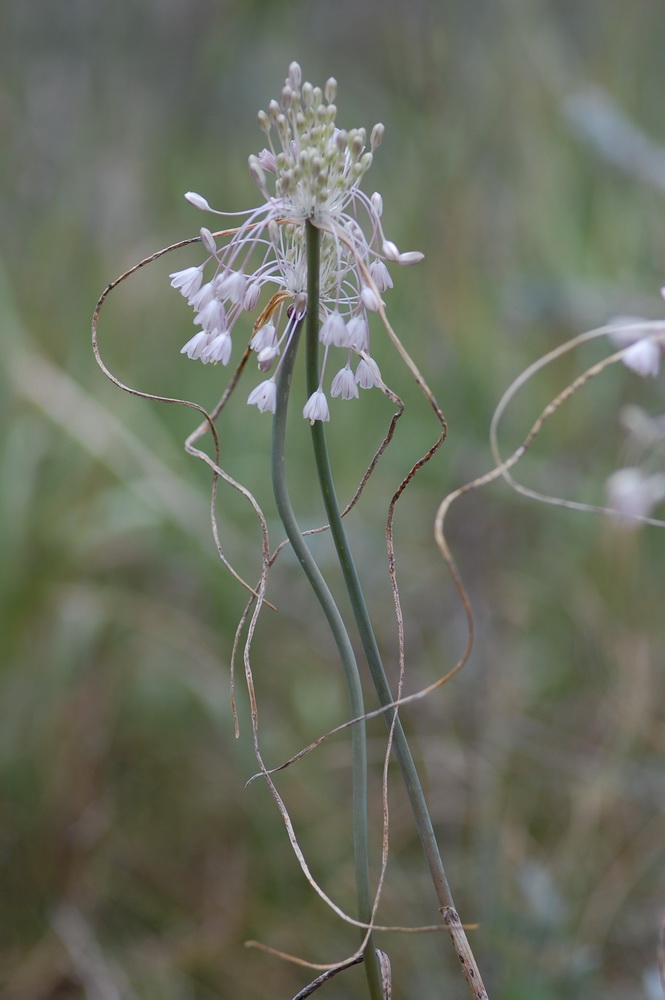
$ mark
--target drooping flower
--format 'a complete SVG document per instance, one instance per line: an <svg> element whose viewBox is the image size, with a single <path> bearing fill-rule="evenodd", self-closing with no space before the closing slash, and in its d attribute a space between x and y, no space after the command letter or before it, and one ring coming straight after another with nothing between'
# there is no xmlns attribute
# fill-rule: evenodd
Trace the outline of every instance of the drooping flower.
<svg viewBox="0 0 665 1000"><path fill-rule="evenodd" d="M380 373L378 367L375 362L371 359L367 361L362 357L356 369L355 377L355 381L361 388L368 389L380 384Z"/></svg>
<svg viewBox="0 0 665 1000"><path fill-rule="evenodd" d="M276 384L273 378L260 383L250 392L247 402L251 405L256 405L260 412L270 412L274 413L276 408Z"/></svg>
<svg viewBox="0 0 665 1000"><path fill-rule="evenodd" d="M200 330L182 348L180 353L187 355L191 359L195 360L200 359L202 354L208 343L209 339L209 335L206 331Z"/></svg>
<svg viewBox="0 0 665 1000"><path fill-rule="evenodd" d="M622 359L624 365L641 376L657 376L659 372L661 356L661 345L656 341L648 338L650 330L646 325L648 321L634 317L620 317L613 321L614 328L610 334L610 338L617 347L626 349Z"/></svg>
<svg viewBox="0 0 665 1000"><path fill-rule="evenodd" d="M627 348L622 359L624 365L643 377L658 375L662 356L665 350L665 345L662 339L654 339L654 334L658 333L658 326L653 322L640 317L624 316L616 318L613 322L614 329L610 332L610 338L618 348ZM665 299L665 288L661 288L661 294ZM665 332L665 323L660 333Z"/></svg>
<svg viewBox="0 0 665 1000"><path fill-rule="evenodd" d="M370 343L368 313L383 311L382 293L393 286L386 262L408 265L423 259L420 252L400 253L395 244L385 238L382 225L383 203L380 194L366 195L359 186L385 133L383 125L374 125L369 138L363 127L345 131L336 126L336 81L330 78L323 89L302 81L300 66L293 62L279 97L257 116L269 148L249 157L249 170L264 199L258 207L242 214L246 219L232 231L225 246L218 247L209 229L201 229L201 243L209 255L203 264L170 274L171 282L196 311L194 322L203 328L181 349L188 357L207 363L229 363L233 328L242 314L256 310L264 288L271 293L256 324L250 345L263 372L278 363L272 379L261 383L247 399L261 410L274 410L274 379L291 336L307 310L306 222L320 229L320 340L325 346L321 372L322 381L329 350L339 348L368 356ZM375 362L361 358L354 377L348 365L335 376L331 395L348 399L381 381ZM328 402L321 387L308 401L302 414L309 420L329 420ZM189 192L184 197L197 209L219 215L200 194Z"/></svg>
<svg viewBox="0 0 665 1000"><path fill-rule="evenodd" d="M182 270L174 272L169 275L171 279L170 285L180 291L187 300L200 289L203 278L203 270L199 267L189 267Z"/></svg>
<svg viewBox="0 0 665 1000"><path fill-rule="evenodd" d="M350 346L349 332L347 326L339 312L334 311L329 313L322 324L320 332L320 340L325 345L333 345L339 347L346 347Z"/></svg>
<svg viewBox="0 0 665 1000"><path fill-rule="evenodd" d="M330 393L332 397L340 397L343 399L357 398L359 394L354 374L350 367L347 365L336 374L332 381Z"/></svg>
<svg viewBox="0 0 665 1000"><path fill-rule="evenodd" d="M330 417L329 408L325 394L321 389L317 389L308 399L303 410L303 417L310 420L311 424L317 421L329 421Z"/></svg>
<svg viewBox="0 0 665 1000"><path fill-rule="evenodd" d="M357 352L365 351L369 351L369 327L365 316L356 315L350 319L347 326L350 344Z"/></svg>
<svg viewBox="0 0 665 1000"><path fill-rule="evenodd" d="M609 477L606 484L608 503L620 519L628 521L649 516L653 508L665 498L665 475L659 473L648 475L638 468L628 467L617 470Z"/></svg>
<svg viewBox="0 0 665 1000"><path fill-rule="evenodd" d="M661 352L659 345L655 342L643 338L638 340L629 347L623 357L623 363L629 368L644 377L658 375L660 366Z"/></svg>
<svg viewBox="0 0 665 1000"><path fill-rule="evenodd" d="M226 366L230 358L232 347L232 342L228 333L225 331L220 333L211 340L201 353L201 360L205 363L213 362L214 363L220 362Z"/></svg>

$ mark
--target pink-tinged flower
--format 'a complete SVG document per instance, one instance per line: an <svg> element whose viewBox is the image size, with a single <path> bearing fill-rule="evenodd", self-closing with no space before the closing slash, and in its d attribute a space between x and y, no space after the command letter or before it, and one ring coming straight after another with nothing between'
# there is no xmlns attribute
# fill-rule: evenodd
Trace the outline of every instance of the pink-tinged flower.
<svg viewBox="0 0 665 1000"><path fill-rule="evenodd" d="M228 299L232 304L243 302L245 294L247 283L245 276L242 272L237 272L229 271L216 277L214 284L215 289L215 293L221 300Z"/></svg>
<svg viewBox="0 0 665 1000"><path fill-rule="evenodd" d="M189 267L182 270L174 272L169 275L171 286L180 291L183 296L188 299L200 289L203 278L203 271L201 267Z"/></svg>
<svg viewBox="0 0 665 1000"><path fill-rule="evenodd" d="M663 351L662 342L651 338L656 332L651 321L636 317L619 317L614 322L614 328L609 335L614 344L620 348L627 347L622 359L623 364L630 369L643 377L658 375Z"/></svg>
<svg viewBox="0 0 665 1000"><path fill-rule="evenodd" d="M196 312L200 312L206 306L215 299L213 283L209 282L200 287L200 289L189 297L189 303Z"/></svg>
<svg viewBox="0 0 665 1000"><path fill-rule="evenodd" d="M182 348L180 353L184 354L192 360L200 359L204 349L207 345L209 338L208 333L202 330L196 333Z"/></svg>
<svg viewBox="0 0 665 1000"><path fill-rule="evenodd" d="M369 266L369 271L379 292L383 292L393 287L393 282L389 272L385 264L382 260L377 259L371 262Z"/></svg>
<svg viewBox="0 0 665 1000"><path fill-rule="evenodd" d="M273 344L265 347L257 353L257 359L260 371L268 371L279 354L279 348L277 344Z"/></svg>
<svg viewBox="0 0 665 1000"><path fill-rule="evenodd" d="M319 389L312 394L309 398L303 409L303 417L310 420L312 424L316 421L330 421L330 416L328 403L324 392Z"/></svg>
<svg viewBox="0 0 665 1000"><path fill-rule="evenodd" d="M260 383L249 394L247 401L249 405L256 405L260 412L268 412L275 413L276 405L276 384L273 378Z"/></svg>
<svg viewBox="0 0 665 1000"><path fill-rule="evenodd" d="M629 368L644 377L649 376L657 376L659 372L661 353L659 345L653 341L643 339L637 341L628 348L622 359L624 364Z"/></svg>
<svg viewBox="0 0 665 1000"><path fill-rule="evenodd" d="M226 366L230 359L232 347L232 343L231 338L227 332L222 332L212 339L203 351L201 355L201 360L205 363L221 363Z"/></svg>
<svg viewBox="0 0 665 1000"><path fill-rule="evenodd" d="M276 332L274 324L267 322L255 333L250 342L250 346L257 354L266 348L272 348L277 346L277 341Z"/></svg>
<svg viewBox="0 0 665 1000"><path fill-rule="evenodd" d="M424 255L415 251L402 253L383 231L383 203L379 192L367 195L359 188L385 132L382 124L375 125L369 136L364 128L340 129L336 124L336 82L330 78L323 89L303 81L299 65L292 62L278 100L272 100L257 117L265 138L265 148L249 158L249 170L262 196L262 203L245 213L235 213L243 219L230 234L225 245L206 228L201 229L201 244L208 258L198 267L172 273L171 281L193 307L203 332L187 342L182 353L197 360L226 362L231 358L230 338L238 318L256 309L265 290L264 308L275 338L268 341L268 322L251 338L260 371L268 369L285 352L293 332L307 311L306 226L310 223L320 230L320 339L324 346L321 377L330 351L338 348L367 355L369 348L369 313L382 313L382 294L393 286L385 261L403 265L417 262ZM306 403L306 418L328 420L328 408L322 389ZM354 386L369 387L379 379L377 367L362 360L356 371ZM195 208L218 215L205 198L194 191L184 195ZM335 383L342 399L355 396L346 375ZM251 401L259 406L262 395Z"/></svg>
<svg viewBox="0 0 665 1000"><path fill-rule="evenodd" d="M213 334L222 332L226 326L226 321L224 307L218 300L212 299L195 317L193 322L198 325L208 332Z"/></svg>
<svg viewBox="0 0 665 1000"><path fill-rule="evenodd" d="M355 380L354 373L348 365L336 374L332 380L330 393L332 397L340 397L347 400L353 398L357 398L359 395L358 387Z"/></svg>
<svg viewBox="0 0 665 1000"><path fill-rule="evenodd" d="M365 285L361 290L361 299L363 304L367 310L374 312L378 311L379 308L382 303L379 295L371 288Z"/></svg>
<svg viewBox="0 0 665 1000"><path fill-rule="evenodd" d="M655 506L665 498L665 475L661 474L646 475L638 468L620 468L607 479L606 488L608 504L622 520L628 521L637 518L648 517Z"/></svg>
<svg viewBox="0 0 665 1000"><path fill-rule="evenodd" d="M187 192L184 197L195 207L203 211L211 211L210 205L205 198L195 192Z"/></svg>
<svg viewBox="0 0 665 1000"><path fill-rule="evenodd" d="M381 377L378 367L372 358L369 363L363 357L360 361L356 369L355 378L356 383L363 389L368 389L380 384Z"/></svg>
<svg viewBox="0 0 665 1000"><path fill-rule="evenodd" d="M251 313L255 309L259 299L261 290L261 285L257 282L256 282L249 285L246 290L243 302L243 309Z"/></svg>
<svg viewBox="0 0 665 1000"><path fill-rule="evenodd" d="M350 340L347 326L342 317L338 312L330 312L322 323L319 335L320 342L326 345L331 345L339 347L346 347L350 346Z"/></svg>
<svg viewBox="0 0 665 1000"><path fill-rule="evenodd" d="M349 321L347 325L348 333L351 346L358 352L365 351L369 351L369 329L366 316L354 316Z"/></svg>

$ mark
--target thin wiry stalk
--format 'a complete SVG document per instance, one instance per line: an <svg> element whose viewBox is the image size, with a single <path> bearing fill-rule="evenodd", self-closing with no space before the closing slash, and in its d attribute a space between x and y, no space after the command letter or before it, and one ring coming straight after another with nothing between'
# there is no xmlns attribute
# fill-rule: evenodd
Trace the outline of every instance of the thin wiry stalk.
<svg viewBox="0 0 665 1000"><path fill-rule="evenodd" d="M347 685L352 715L361 718L365 711L358 669L350 640L340 613L329 589L304 539L293 510L287 486L285 470L285 444L288 401L296 350L301 328L299 324L285 353L278 380L276 408L273 427L272 470L273 489L278 512L294 551L324 612L338 649ZM364 923L372 923L372 901L370 888L367 807L367 758L365 726L362 722L352 728L353 808L353 828L354 856L359 916ZM371 931L365 933L363 947L365 968L372 1000L383 1000L380 970ZM318 315L318 295L308 298L308 317L314 311ZM318 256L317 252L316 276L318 285Z"/></svg>

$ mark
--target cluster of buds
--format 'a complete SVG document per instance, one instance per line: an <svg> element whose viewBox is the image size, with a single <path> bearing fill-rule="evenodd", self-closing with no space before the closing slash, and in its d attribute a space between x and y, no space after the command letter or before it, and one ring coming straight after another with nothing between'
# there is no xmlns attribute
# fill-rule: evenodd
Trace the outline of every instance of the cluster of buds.
<svg viewBox="0 0 665 1000"><path fill-rule="evenodd" d="M272 293L254 323L250 344L261 372L272 374L249 393L248 402L263 412L276 410L276 379L281 358L296 327L307 311L307 270L305 229L308 222L320 230L320 341L324 347L319 386L306 403L302 414L311 421L329 419L329 408L323 386L330 348L346 351L346 362L331 380L330 395L348 399L359 396L359 390L382 384L378 366L371 356L369 314L383 311L382 293L393 286L387 263L406 265L420 261L424 255L415 251L402 253L383 234L381 195L366 196L359 184L372 163L373 153L383 138L384 126L375 124L368 142L364 128L345 131L336 127L336 81L330 78L323 89L301 81L300 65L292 62L278 102L274 99L257 117L269 145L249 160L249 170L264 200L259 207L240 214L247 217L237 228L228 231L228 242L220 249L209 228L201 228L201 240L208 258L200 265L171 273L171 283L195 310L194 324L201 329L182 347L182 354L205 363L228 364L232 353L231 331L241 314L255 312L265 286ZM201 195L189 191L184 197L198 209L220 215Z"/></svg>

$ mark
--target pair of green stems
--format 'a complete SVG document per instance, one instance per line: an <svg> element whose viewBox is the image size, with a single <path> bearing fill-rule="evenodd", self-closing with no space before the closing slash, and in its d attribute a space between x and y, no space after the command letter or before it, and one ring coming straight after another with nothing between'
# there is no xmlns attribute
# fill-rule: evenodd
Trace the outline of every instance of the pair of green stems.
<svg viewBox="0 0 665 1000"><path fill-rule="evenodd" d="M365 713L360 675L347 629L329 588L302 535L289 497L285 472L285 442L287 409L296 352L303 324L299 324L283 360L278 383L273 432L272 463L273 486L277 508L288 538L327 619L341 659L349 696L351 716L360 719ZM393 706L394 700L385 672L337 502L323 422L312 423L312 438L318 477L332 536L370 672L381 706ZM365 724L361 721L352 725L353 810L354 860L359 919L367 924L371 923L373 904L370 884L367 806L367 758ZM394 727L393 743L439 903L443 912L454 906L420 781L401 722L397 717ZM308 396L319 388L318 340L319 318L320 231L308 221L306 225L308 273L306 327L306 378ZM371 933L364 948L363 957L371 1000L384 1000L380 965ZM388 707L385 714L386 723L391 727L396 710Z"/></svg>

